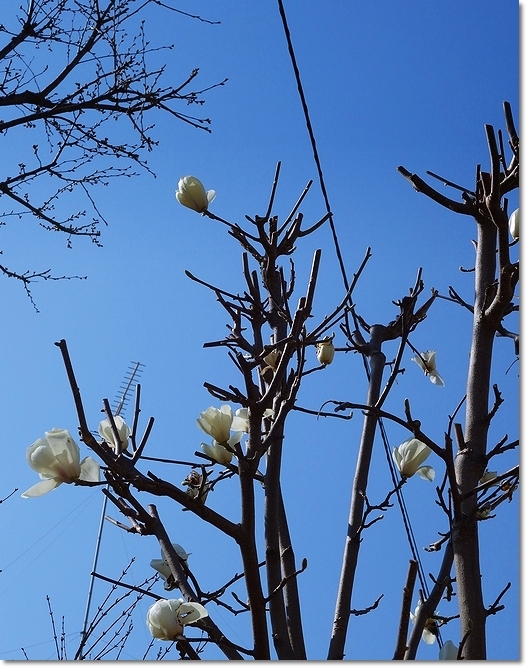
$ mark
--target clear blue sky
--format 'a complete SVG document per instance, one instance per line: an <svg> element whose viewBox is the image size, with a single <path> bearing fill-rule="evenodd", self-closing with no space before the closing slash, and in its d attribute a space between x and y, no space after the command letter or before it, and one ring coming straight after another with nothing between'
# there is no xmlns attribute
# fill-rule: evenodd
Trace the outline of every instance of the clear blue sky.
<svg viewBox="0 0 527 668"><path fill-rule="evenodd" d="M228 320L210 292L186 279L184 269L229 291L243 290L240 253L224 227L179 206L173 195L179 178L190 173L218 192L211 209L225 219L242 223L245 215L264 214L277 160L283 163L275 210L283 220L310 178L316 180L302 210L307 222L316 222L325 212L276 2L181 0L176 7L222 23L209 25L157 9L148 12L146 28L153 43L175 43L173 51L162 53L172 83L182 81L195 66L203 88L229 77L227 84L206 94L206 105L194 111L212 119L212 135L164 117L156 117L159 146L148 159L157 179L147 174L114 182L100 191L98 203L111 225L103 230L101 249L79 238L68 251L64 237L43 232L27 219L0 229L3 262L22 270L52 268L55 274L88 275L88 280L40 283L33 289L38 315L17 282L1 279L0 389L3 471L0 498L18 487L20 492L0 506L0 659L23 659L22 646L31 659L54 659L54 647L45 597L50 596L56 620L64 616L70 649L75 647L82 624L101 504L100 491L64 485L40 499L19 498L38 478L25 462L25 448L54 426L76 431L78 422L58 349L52 343L67 339L91 427L96 430L104 396L112 400L131 361L144 363L142 419L157 418L146 455L190 460L203 439L194 422L200 411L218 403L202 388L205 381L225 387L240 381L223 351L201 348L204 342L222 338ZM391 302L407 294L421 265L426 288L446 293L450 284L470 300L473 276L458 269L473 266L474 225L417 194L396 171L398 164L424 176L427 169L471 188L477 163L488 165L484 123L503 128L502 101L509 100L518 117L518 6L512 1L469 0L370 2L286 0L285 5L348 275L355 272L369 245L374 254L355 294L356 309L368 323L388 323L398 312ZM310 566L300 579L308 654L313 660L326 657L338 582L361 415L357 412L350 423L293 415L286 434L283 486L297 559L307 558ZM364 536L353 606L364 609L384 594L377 611L351 620L346 659L389 659L393 655L402 590L410 556L396 506ZM471 322L469 313L441 299L411 340L421 350L435 349L445 389L434 387L406 355L406 370L386 407L400 414L405 396L430 435L441 443L449 418L464 393ZM519 658L519 580L518 501L501 506L496 519L481 525L485 604L490 605L509 580L514 584L504 600L505 610L488 620L489 659ZM172 539L192 554L190 564L205 589L214 590L241 568L236 549L228 540L171 504L156 500ZM315 410L327 399L364 402L367 387L359 358L339 356L325 372L308 376L299 402ZM303 295L314 248L324 249L314 314L319 319L341 300L342 286L328 227L324 227L298 247L297 294ZM154 538L132 536L108 524L104 530L99 571L116 578L132 556L137 557L126 581L139 584L159 550ZM514 359L511 341L498 339L494 361L495 376L506 401L491 431L491 443L518 436L518 365L505 374ZM404 490L419 547L432 543L447 524L435 503L434 484L411 478ZM376 503L390 489L387 466L380 442L373 460L370 497ZM143 602L123 658L140 659L150 639L143 620L149 603ZM233 480L210 495L210 505L236 521L239 495ZM235 642L248 643L247 622L212 608L211 615ZM15 26L19 2L8 1L0 9L0 24ZM152 465L150 469L179 485L188 471ZM425 573L436 573L441 555L422 552ZM437 659L438 647L421 644L418 659ZM505 471L518 461L514 452L490 467ZM408 438L401 429L387 427L392 447ZM456 621L443 630L442 638L460 642ZM107 589L96 585L96 604ZM441 462L427 461L442 474ZM439 613L454 614L447 603ZM519 206L514 193L509 207Z"/></svg>

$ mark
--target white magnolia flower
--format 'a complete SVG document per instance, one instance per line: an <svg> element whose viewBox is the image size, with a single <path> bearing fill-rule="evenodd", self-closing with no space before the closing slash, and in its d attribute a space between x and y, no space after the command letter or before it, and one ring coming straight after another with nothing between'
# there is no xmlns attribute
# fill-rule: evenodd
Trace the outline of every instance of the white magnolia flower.
<svg viewBox="0 0 527 668"><path fill-rule="evenodd" d="M204 453L220 464L224 465L231 462L234 453L219 442L213 439L212 444L208 445L201 442L201 448ZM243 433L242 431L237 431L224 443L233 449L236 444L239 443L242 437Z"/></svg>
<svg viewBox="0 0 527 668"><path fill-rule="evenodd" d="M316 355L319 362L324 365L329 365L333 360L335 352L335 348L332 341L332 337L331 337L316 344Z"/></svg>
<svg viewBox="0 0 527 668"><path fill-rule="evenodd" d="M190 176L185 176L178 181L178 190L174 193L180 204L197 212L202 213L207 210L209 205L214 199L216 194L214 190L205 191L203 184L196 177Z"/></svg>
<svg viewBox="0 0 527 668"><path fill-rule="evenodd" d="M159 572L164 582L164 589L169 591L177 587L166 559L165 559L162 550L161 552L161 559L155 559L151 560L150 565L152 568ZM175 543L171 543L178 557L183 561L187 561L189 554L185 551L183 547Z"/></svg>
<svg viewBox="0 0 527 668"><path fill-rule="evenodd" d="M518 207L510 216L509 219L509 227L511 235L515 240L519 240L520 216L520 211Z"/></svg>
<svg viewBox="0 0 527 668"><path fill-rule="evenodd" d="M89 456L80 461L80 449L67 430L54 428L50 431L45 433L45 437L39 439L27 448L26 455L27 462L31 468L39 473L42 482L36 484L21 495L25 498L37 497L47 493L63 483L71 483L78 479L93 482L99 482L99 464Z"/></svg>
<svg viewBox="0 0 527 668"><path fill-rule="evenodd" d="M275 372L279 364L280 358L282 354L282 351L278 349L274 349L263 358L263 361L267 366L260 370L260 374L267 380L266 375L268 371ZM269 377L272 377L271 373Z"/></svg>
<svg viewBox="0 0 527 668"><path fill-rule="evenodd" d="M241 408L236 411L231 425L231 429L235 431L240 431L248 433L249 429L249 413L248 408ZM275 415L273 409L266 409L263 414L263 418L271 418Z"/></svg>
<svg viewBox="0 0 527 668"><path fill-rule="evenodd" d="M422 634L422 638L424 642L428 644L432 644L436 641L437 627L437 621L433 618L428 618L425 623ZM417 605L413 614L410 611L410 616L411 622L415 624L416 619L418 615L422 603L420 600Z"/></svg>
<svg viewBox="0 0 527 668"><path fill-rule="evenodd" d="M445 384L442 378L438 373L436 369L436 351L427 351L417 355L411 359L418 364L418 365L430 379L431 382L439 387L443 387Z"/></svg>
<svg viewBox="0 0 527 668"><path fill-rule="evenodd" d="M230 405L222 405L220 409L210 407L205 411L200 413L200 416L197 420L198 427L219 443L225 443L229 441L232 422L233 422L233 414Z"/></svg>
<svg viewBox="0 0 527 668"><path fill-rule="evenodd" d="M443 645L439 653L439 660L457 660L458 654L458 648L451 640L447 640Z"/></svg>
<svg viewBox="0 0 527 668"><path fill-rule="evenodd" d="M113 418L120 438L122 451L126 449L128 445L128 439L131 433L130 429L121 416L118 415ZM116 449L116 444L109 419L104 419L99 424L98 432L101 438Z"/></svg>
<svg viewBox="0 0 527 668"><path fill-rule="evenodd" d="M420 466L427 458L431 451L429 447L417 439L411 438L401 444L393 449L392 456L397 467L402 476L407 478L412 476L416 473L425 480L433 481L435 477L435 472L433 468L429 466Z"/></svg>
<svg viewBox="0 0 527 668"><path fill-rule="evenodd" d="M187 603L180 599L160 599L153 604L147 612L146 623L149 630L152 636L160 640L172 641L183 634L183 627L208 616L207 610L200 603Z"/></svg>

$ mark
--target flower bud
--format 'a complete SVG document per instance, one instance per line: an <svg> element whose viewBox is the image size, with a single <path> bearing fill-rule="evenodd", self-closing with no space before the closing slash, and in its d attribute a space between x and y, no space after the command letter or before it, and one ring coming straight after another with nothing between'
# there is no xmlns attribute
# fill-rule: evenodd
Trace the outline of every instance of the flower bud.
<svg viewBox="0 0 527 668"><path fill-rule="evenodd" d="M178 181L178 190L174 193L180 204L197 212L202 213L207 210L209 205L214 199L216 194L214 190L205 191L203 184L196 177L190 176L185 176Z"/></svg>
<svg viewBox="0 0 527 668"><path fill-rule="evenodd" d="M328 338L316 344L316 355L319 362L325 366L330 364L333 360L335 352L335 348L332 341L332 338Z"/></svg>
<svg viewBox="0 0 527 668"><path fill-rule="evenodd" d="M509 219L509 228L511 235L515 240L519 239L520 215L520 211L518 207L510 216Z"/></svg>

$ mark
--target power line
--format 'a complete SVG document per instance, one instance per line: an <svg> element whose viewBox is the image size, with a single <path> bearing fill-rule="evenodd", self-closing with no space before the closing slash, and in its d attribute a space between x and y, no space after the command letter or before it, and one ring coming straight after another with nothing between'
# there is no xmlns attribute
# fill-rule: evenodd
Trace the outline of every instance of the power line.
<svg viewBox="0 0 527 668"><path fill-rule="evenodd" d="M344 284L345 290L349 290L349 285L332 215L321 164L317 147L314 133L309 114L309 111L300 76L300 72L297 64L286 16L282 0L278 0L278 4L288 48L289 54L294 72L305 120L306 125L312 148L314 159L316 166L321 190L326 207L326 211L329 215L329 222L335 248Z"/></svg>

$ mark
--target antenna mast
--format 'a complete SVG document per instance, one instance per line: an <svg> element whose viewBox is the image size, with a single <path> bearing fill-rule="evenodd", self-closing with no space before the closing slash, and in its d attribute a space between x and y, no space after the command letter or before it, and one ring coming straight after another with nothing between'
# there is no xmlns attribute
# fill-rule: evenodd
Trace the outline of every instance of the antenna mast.
<svg viewBox="0 0 527 668"><path fill-rule="evenodd" d="M120 415L126 410L130 396L133 390L137 385L137 380L141 374L145 365L139 362L131 362L125 374L119 389L117 396L112 405L112 412L114 416ZM85 613L81 635L81 643L85 640L86 636L90 608L95 578L93 574L96 570L98 561L106 510L107 498L108 497L104 496L96 542L94 557L87 598Z"/></svg>

